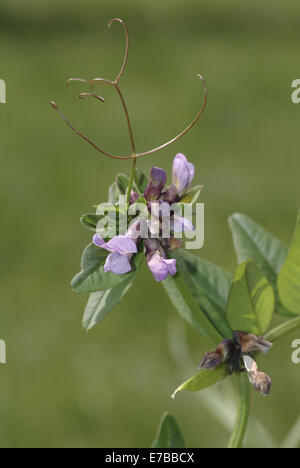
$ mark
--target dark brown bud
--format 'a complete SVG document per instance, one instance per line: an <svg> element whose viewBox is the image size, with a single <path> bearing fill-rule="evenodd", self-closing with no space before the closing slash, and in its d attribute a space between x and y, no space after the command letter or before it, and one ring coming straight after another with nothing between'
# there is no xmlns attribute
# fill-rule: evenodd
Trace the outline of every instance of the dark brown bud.
<svg viewBox="0 0 300 468"><path fill-rule="evenodd" d="M212 370L216 368L222 363L225 361L230 351L231 345L232 344L231 340L225 340L212 352L207 352L204 357L202 361L199 365L199 368L203 369Z"/></svg>
<svg viewBox="0 0 300 468"><path fill-rule="evenodd" d="M269 396L271 392L272 382L271 378L265 373L258 370L258 367L255 361L249 356L244 356L244 361L246 369L249 375L249 381L253 384L254 388L265 396Z"/></svg>
<svg viewBox="0 0 300 468"><path fill-rule="evenodd" d="M243 353L252 353L258 351L264 353L262 354L266 354L272 346L272 343L269 342L263 339L263 337L252 334L247 334L243 332L239 331L235 332L235 338L238 343L241 347L242 354Z"/></svg>
<svg viewBox="0 0 300 468"><path fill-rule="evenodd" d="M272 382L271 378L266 374L263 372L259 372L252 378L252 382L255 389L259 391L265 396L269 396L271 392Z"/></svg>

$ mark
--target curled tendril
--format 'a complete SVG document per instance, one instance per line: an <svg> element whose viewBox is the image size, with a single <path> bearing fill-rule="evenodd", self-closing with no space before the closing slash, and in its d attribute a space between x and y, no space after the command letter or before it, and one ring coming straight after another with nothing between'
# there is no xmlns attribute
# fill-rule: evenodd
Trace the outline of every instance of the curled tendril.
<svg viewBox="0 0 300 468"><path fill-rule="evenodd" d="M105 101L105 99L101 96L95 93L88 93L84 92L86 93L81 93L78 95L79 99L84 100L85 100L89 97L92 97L98 100L99 100L104 103Z"/></svg>
<svg viewBox="0 0 300 468"><path fill-rule="evenodd" d="M123 74L124 73L128 58L129 46L129 34L128 29L126 24L122 19L118 18L113 18L109 23L108 25L109 29L111 27L113 23L118 22L121 24L124 30L125 34L125 53L121 69L114 83L117 84L120 80L120 79Z"/></svg>
<svg viewBox="0 0 300 468"><path fill-rule="evenodd" d="M123 96L119 86L119 82L125 70L128 58L129 46L129 35L126 23L121 18L114 18L109 22L108 27L110 28L113 23L118 22L122 25L125 33L125 52L123 62L119 73L114 81L109 80L102 78L95 78L91 80L88 80L80 78L70 78L67 82L68 87L73 82L78 82L88 84L92 92L84 92L79 94L78 97L83 100L92 97L102 102L106 102L103 97L94 92L95 85L100 85L113 86L116 90L120 98L124 110L129 132L132 151L132 154L125 156L114 155L103 150L91 140L83 134L71 124L54 101L51 102L52 107L58 112L61 117L72 130L91 145L95 149L107 157L115 159L132 159L136 160L136 158L150 155L163 149L177 141L187 133L198 121L206 108L207 100L207 87L204 78L199 74L196 76L201 80L204 90L204 99L200 110L192 122L182 131L176 136L162 145L147 151L139 153L136 152L132 128L128 110Z"/></svg>

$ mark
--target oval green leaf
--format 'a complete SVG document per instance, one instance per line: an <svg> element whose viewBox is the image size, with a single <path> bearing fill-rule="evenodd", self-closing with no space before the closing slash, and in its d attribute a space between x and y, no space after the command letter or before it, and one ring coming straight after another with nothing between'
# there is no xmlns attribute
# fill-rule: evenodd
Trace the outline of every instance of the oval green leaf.
<svg viewBox="0 0 300 468"><path fill-rule="evenodd" d="M117 174L116 179L116 183L118 188L121 195L125 195L128 187L129 185L129 178L127 175L121 174Z"/></svg>
<svg viewBox="0 0 300 468"><path fill-rule="evenodd" d="M259 335L265 333L271 321L275 305L275 299L273 289L271 285L258 268L253 260L247 260L238 267L233 282L227 306L227 314L228 320L233 330L238 330Z"/></svg>
<svg viewBox="0 0 300 468"><path fill-rule="evenodd" d="M175 398L176 394L181 391L185 390L186 391L190 391L194 392L203 390L212 386L216 384L222 380L227 376L227 372L225 364L222 364L214 370L203 370L199 372L196 376L186 381L177 388L172 395L172 398Z"/></svg>
<svg viewBox="0 0 300 468"><path fill-rule="evenodd" d="M134 175L134 180L137 190L138 188L139 193L143 194L145 190L148 183L148 179L145 175L139 168L135 168Z"/></svg>
<svg viewBox="0 0 300 468"><path fill-rule="evenodd" d="M228 322L226 315L226 307L232 283L233 276L230 272L210 262L203 260L198 256L190 253L182 249L179 249L171 256L177 260L177 266L182 278L198 305L206 316L223 337L227 338L231 338L233 332Z"/></svg>
<svg viewBox="0 0 300 468"><path fill-rule="evenodd" d="M278 277L278 290L280 299L285 307L291 312L298 315L300 314L300 211L299 213L295 233L285 262L283 265Z"/></svg>
<svg viewBox="0 0 300 468"><path fill-rule="evenodd" d="M271 283L276 287L276 280L279 272L286 257L288 249L285 244L273 235L268 232L254 221L245 215L237 213L229 218L229 224L233 235L234 245L237 255L239 264L240 264L249 259L253 259L262 272Z"/></svg>
<svg viewBox="0 0 300 468"><path fill-rule="evenodd" d="M128 279L122 283L118 285L113 288L102 291L95 292L91 293L84 313L83 320L83 326L86 330L90 330L97 324L101 322L121 300L125 295L128 291L132 285L136 277L137 271L135 271L135 274Z"/></svg>

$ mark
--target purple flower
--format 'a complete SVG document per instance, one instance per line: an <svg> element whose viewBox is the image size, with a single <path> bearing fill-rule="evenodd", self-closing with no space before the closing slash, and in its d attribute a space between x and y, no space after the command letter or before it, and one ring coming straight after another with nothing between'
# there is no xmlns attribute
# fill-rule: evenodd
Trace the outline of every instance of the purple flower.
<svg viewBox="0 0 300 468"><path fill-rule="evenodd" d="M165 171L162 169L154 166L151 170L151 179L154 185L161 185L165 186L167 180L167 176Z"/></svg>
<svg viewBox="0 0 300 468"><path fill-rule="evenodd" d="M166 173L163 169L156 167L152 167L151 174L151 179L146 188L144 192L144 197L149 201L153 200L157 200L159 198L166 183L167 177Z"/></svg>
<svg viewBox="0 0 300 468"><path fill-rule="evenodd" d="M108 256L104 268L105 273L109 271L118 275L127 273L132 270L130 263L130 259L133 253L137 253L137 248L136 244L134 240L124 235L117 236L110 240L106 243L97 233L93 238L93 242L95 245L104 249L111 253Z"/></svg>
<svg viewBox="0 0 300 468"><path fill-rule="evenodd" d="M191 163L189 163L186 157L181 153L180 153L175 156L173 163L172 176L172 180L173 184L176 188L178 194L183 192L190 186L192 181L194 177L195 170L195 166Z"/></svg>
<svg viewBox="0 0 300 468"><path fill-rule="evenodd" d="M150 239L145 242L147 253L146 258L148 267L156 281L160 282L166 279L169 274L173 276L177 273L176 264L176 259L167 259L163 250L159 243L155 239Z"/></svg>

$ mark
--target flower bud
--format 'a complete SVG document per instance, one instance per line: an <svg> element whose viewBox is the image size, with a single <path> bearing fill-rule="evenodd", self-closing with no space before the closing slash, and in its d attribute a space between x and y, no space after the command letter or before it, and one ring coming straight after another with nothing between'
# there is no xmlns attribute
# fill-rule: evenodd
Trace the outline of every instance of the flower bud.
<svg viewBox="0 0 300 468"><path fill-rule="evenodd" d="M131 192L130 199L130 205L131 205L137 202L137 201L140 197L140 195L136 192L132 190Z"/></svg>
<svg viewBox="0 0 300 468"><path fill-rule="evenodd" d="M244 361L246 369L249 375L249 379L255 389L261 393L265 396L269 396L271 392L272 382L271 378L265 373L258 370L258 367L255 361L249 356L244 356Z"/></svg>
<svg viewBox="0 0 300 468"><path fill-rule="evenodd" d="M182 153L178 153L174 159L172 172L173 176L173 187L174 185L178 194L179 194L186 190L190 185L194 177L195 169L194 165L188 161L186 157Z"/></svg>
<svg viewBox="0 0 300 468"><path fill-rule="evenodd" d="M163 197L163 201L169 203L169 204L173 204L175 202L179 199L176 187L173 185L172 185L164 192Z"/></svg>
<svg viewBox="0 0 300 468"><path fill-rule="evenodd" d="M216 368L222 363L225 361L229 354L231 349L232 341L227 339L228 340L225 340L220 344L218 346L213 352L207 352L204 357L202 361L199 365L199 368L203 369L212 370Z"/></svg>
<svg viewBox="0 0 300 468"><path fill-rule="evenodd" d="M162 169L154 166L151 170L151 181L152 181L154 185L161 185L164 187L166 183L167 179L167 177L166 172Z"/></svg>
<svg viewBox="0 0 300 468"><path fill-rule="evenodd" d="M263 339L263 337L252 334L248 334L238 331L236 332L235 333L235 338L238 343L241 347L242 354L243 353L252 353L258 351L264 353L262 354L266 354L272 346L272 343L269 342Z"/></svg>
<svg viewBox="0 0 300 468"><path fill-rule="evenodd" d="M167 177L166 173L163 169L156 167L152 167L151 174L151 179L146 188L144 192L144 196L148 201L157 200L161 195L163 189L166 183Z"/></svg>

